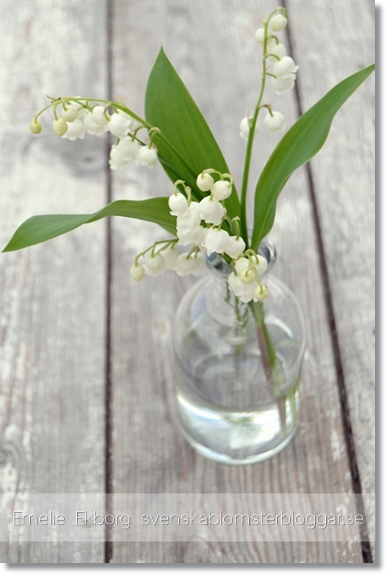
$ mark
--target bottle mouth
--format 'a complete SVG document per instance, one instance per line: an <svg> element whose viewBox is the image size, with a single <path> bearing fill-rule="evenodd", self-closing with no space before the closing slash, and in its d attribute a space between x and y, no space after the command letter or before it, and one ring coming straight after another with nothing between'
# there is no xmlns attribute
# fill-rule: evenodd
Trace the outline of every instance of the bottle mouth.
<svg viewBox="0 0 387 575"><path fill-rule="evenodd" d="M208 268L219 276L223 277L230 274L232 270L231 265L226 262L218 253L213 253L206 256L206 264ZM277 254L274 244L267 238L265 238L260 242L257 254L265 258L268 264L267 269L264 275L270 272L276 262Z"/></svg>

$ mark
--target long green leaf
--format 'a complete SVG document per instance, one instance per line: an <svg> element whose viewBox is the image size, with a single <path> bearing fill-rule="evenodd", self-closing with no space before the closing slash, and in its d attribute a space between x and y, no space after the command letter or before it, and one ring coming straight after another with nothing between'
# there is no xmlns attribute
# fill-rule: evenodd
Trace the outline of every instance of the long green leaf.
<svg viewBox="0 0 387 575"><path fill-rule="evenodd" d="M204 196L196 186L196 176L205 169L212 168L228 174L229 170L218 145L208 125L184 84L162 49L161 49L149 77L146 91L145 104L145 113L147 121L161 130L162 136L156 136L155 141L161 156L175 169L172 171L164 166L166 172L171 179L175 178L176 172L192 188L193 192L198 199ZM239 215L239 200L235 188L232 194L226 201L226 207L230 218ZM167 139L173 146L168 146Z"/></svg>
<svg viewBox="0 0 387 575"><path fill-rule="evenodd" d="M373 71L375 66L371 65L347 78L338 84L302 116L298 120L287 132L281 140L270 157L262 172L257 185L255 195L254 224L253 228L252 245L253 249L257 249L260 241L270 230L274 220L273 215L277 198L289 178L295 170L310 160L322 147L327 138L331 124L336 113L345 102Z"/></svg>
<svg viewBox="0 0 387 575"><path fill-rule="evenodd" d="M119 216L149 221L159 225L172 235L176 234L175 217L171 216L168 204L168 197L159 197L140 201L126 200L115 201L95 213L86 215L41 215L32 217L25 221L16 231L2 252L8 252L22 249L48 240L73 230L84 224L94 222L108 216Z"/></svg>

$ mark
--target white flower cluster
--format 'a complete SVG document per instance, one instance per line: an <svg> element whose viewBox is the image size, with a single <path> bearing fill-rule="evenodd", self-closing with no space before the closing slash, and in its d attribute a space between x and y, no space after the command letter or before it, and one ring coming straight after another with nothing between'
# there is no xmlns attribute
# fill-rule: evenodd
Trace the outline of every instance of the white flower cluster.
<svg viewBox="0 0 387 575"><path fill-rule="evenodd" d="M294 62L292 58L287 55L284 45L279 42L276 33L281 31L287 26L287 18L281 14L275 14L269 21L268 25L265 60L273 67L271 74L273 87L278 95L283 94L294 88L297 71L299 67ZM266 104L261 107L265 107L269 110L265 117L264 122L267 129L273 132L285 131L286 125L285 117L281 112L273 111L271 105ZM247 116L241 120L239 128L241 137L248 141L249 134L252 127L252 116ZM261 27L256 31L255 38L260 45L264 46L265 40L265 28ZM258 130L258 124L256 123L254 136Z"/></svg>
<svg viewBox="0 0 387 575"><path fill-rule="evenodd" d="M142 126L128 114L118 109L111 114L108 113L109 103L106 107L99 105L90 106L86 100L76 99L70 99L63 102L60 118L55 108L55 118L53 122L53 129L56 135L69 140L84 139L86 133L93 135L100 135L108 131L119 140L111 148L109 163L110 167L114 170L123 168L134 161L139 165L147 166L149 168L154 168L158 158L156 150L151 145L140 145L135 136L137 132ZM36 118L30 125L31 131L35 134L42 132L42 126Z"/></svg>
<svg viewBox="0 0 387 575"><path fill-rule="evenodd" d="M287 56L285 47L279 41L275 33L282 31L287 26L287 19L281 14L277 14L269 20L268 28L267 49L267 61L273 65L272 84L278 95L285 93L294 88L297 70L300 67L296 65L291 57ZM260 45L264 45L265 28L259 28L255 34L255 38Z"/></svg>
<svg viewBox="0 0 387 575"><path fill-rule="evenodd" d="M157 276L166 269L176 270L177 275L198 274L204 266L205 260L201 251L205 250L208 255L215 253L228 257L233 267L228 279L229 289L243 302L264 300L268 294L267 287L262 284L260 278L267 269L267 261L250 249L246 250L245 242L239 234L231 235L220 226L228 213L222 202L230 196L232 191L233 181L229 174L221 174L214 169L203 170L195 182L201 191L211 193L198 202L191 198L191 189L181 180L175 182L174 192L169 199L171 214L176 217L176 240L158 242L137 256L130 272L134 280L139 281L146 275ZM191 252L179 254L176 246L191 246ZM227 220L239 230L237 220ZM214 182L212 173L217 173L220 179ZM179 185L183 186L185 194L177 190Z"/></svg>

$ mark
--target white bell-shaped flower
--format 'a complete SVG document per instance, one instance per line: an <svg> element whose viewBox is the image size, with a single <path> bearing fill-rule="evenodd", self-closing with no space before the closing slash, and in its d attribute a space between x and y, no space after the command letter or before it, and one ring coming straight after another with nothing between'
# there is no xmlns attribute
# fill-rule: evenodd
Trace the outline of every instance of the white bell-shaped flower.
<svg viewBox="0 0 387 575"><path fill-rule="evenodd" d="M160 251L160 255L164 258L165 264L166 269L175 269L176 263L179 256L179 252L178 251L174 245L169 245L165 248L164 248Z"/></svg>
<svg viewBox="0 0 387 575"><path fill-rule="evenodd" d="M157 253L151 253L153 252L147 254L145 258L145 264L144 266L146 274L156 277L161 274L164 270L166 265L165 261L162 255Z"/></svg>
<svg viewBox="0 0 387 575"><path fill-rule="evenodd" d="M299 68L294 62L292 58L288 56L284 56L274 64L273 72L277 79L285 78L291 74L295 74Z"/></svg>
<svg viewBox="0 0 387 575"><path fill-rule="evenodd" d="M223 251L233 259L235 259L239 258L244 251L246 246L244 241L242 237L237 238L237 236L230 236L226 247Z"/></svg>
<svg viewBox="0 0 387 575"><path fill-rule="evenodd" d="M144 277L145 273L145 269L143 265L138 263L134 263L131 267L130 270L130 274L133 279L138 282Z"/></svg>
<svg viewBox="0 0 387 575"><path fill-rule="evenodd" d="M66 138L69 140L74 141L79 138L80 139L84 139L85 135L85 126L84 124L81 120L77 119L71 122L67 122L67 131L63 134L62 138Z"/></svg>
<svg viewBox="0 0 387 575"><path fill-rule="evenodd" d="M214 183L214 181L212 177L209 173L201 173L197 178L196 183L198 187L201 191L206 192L210 190Z"/></svg>
<svg viewBox="0 0 387 575"><path fill-rule="evenodd" d="M283 131L286 127L286 123L285 118L282 113L275 111L270 112L272 113L268 112L264 120L265 125L270 131L274 132Z"/></svg>
<svg viewBox="0 0 387 575"><path fill-rule="evenodd" d="M287 20L283 15L279 14L276 14L271 20L270 18L269 27L272 31L277 32L281 31L285 28L287 24Z"/></svg>
<svg viewBox="0 0 387 575"><path fill-rule="evenodd" d="M263 27L259 28L258 28L255 34L255 39L259 44L263 45L264 43L264 33L265 31Z"/></svg>
<svg viewBox="0 0 387 575"><path fill-rule="evenodd" d="M239 133L241 137L247 141L249 136L250 130L250 123L252 119L251 117L244 117L240 123L239 128ZM258 123L256 123L255 131L254 135L255 137L258 131Z"/></svg>
<svg viewBox="0 0 387 575"><path fill-rule="evenodd" d="M251 260L254 265L257 272L260 277L267 271L268 264L266 259L261 255L254 255Z"/></svg>
<svg viewBox="0 0 387 575"><path fill-rule="evenodd" d="M194 202L191 202L191 204L183 215L178 215L177 217L176 226L179 231L186 232L191 232L195 231L198 227L200 223L200 216L195 207L194 206Z"/></svg>
<svg viewBox="0 0 387 575"><path fill-rule="evenodd" d="M122 169L126 167L130 162L123 157L119 152L117 145L113 145L110 152L109 164L111 169L113 170Z"/></svg>
<svg viewBox="0 0 387 575"><path fill-rule="evenodd" d="M201 217L205 220L206 223L215 225L219 225L222 221L225 214L225 210L221 203L216 199L211 196L207 196L201 200L199 204Z"/></svg>
<svg viewBox="0 0 387 575"><path fill-rule="evenodd" d="M135 159L137 164L145 166L151 169L156 165L158 158L156 150L147 146L141 146L136 155Z"/></svg>
<svg viewBox="0 0 387 575"><path fill-rule="evenodd" d="M78 111L77 107L72 104L67 104L66 107L67 108L63 107L62 111L61 116L66 122L73 122L78 116Z"/></svg>
<svg viewBox="0 0 387 575"><path fill-rule="evenodd" d="M223 180L219 180L211 187L211 191L212 195L216 200L221 201L226 199L231 195L232 191L232 186L230 182L228 181Z"/></svg>
<svg viewBox="0 0 387 575"><path fill-rule="evenodd" d="M276 78L272 77L272 84L278 96L279 95L283 94L294 88L295 82L295 74L292 74L284 78Z"/></svg>
<svg viewBox="0 0 387 575"><path fill-rule="evenodd" d="M275 42L268 47L268 53L270 54L268 57L268 61L274 63L278 62L278 58L282 58L286 56L286 49L284 45L280 43L276 44Z"/></svg>
<svg viewBox="0 0 387 575"><path fill-rule="evenodd" d="M140 147L139 143L135 140L130 137L123 137L119 142L116 146L115 146L118 152L127 163L133 162L135 158Z"/></svg>
<svg viewBox="0 0 387 575"><path fill-rule="evenodd" d="M91 116L94 122L98 125L103 126L108 124L108 120L106 116L106 111L104 107L98 105L92 108Z"/></svg>
<svg viewBox="0 0 387 575"><path fill-rule="evenodd" d="M177 235L179 241L178 242L179 245L184 246L193 245L198 247L202 247L203 242L207 232L207 229L199 225L196 229L192 230L181 230L177 229L176 235Z"/></svg>
<svg viewBox="0 0 387 575"><path fill-rule="evenodd" d="M86 112L83 118L84 124L87 132L91 135L100 135L107 131L107 125L100 125L96 124L92 118L92 116L91 112Z"/></svg>
<svg viewBox="0 0 387 575"><path fill-rule="evenodd" d="M239 276L235 275L234 272L231 272L228 278L228 284L230 289L234 294L235 296L239 298L242 303L247 303L255 299L254 291L258 285L256 281L251 284L246 284L241 281Z"/></svg>
<svg viewBox="0 0 387 575"><path fill-rule="evenodd" d="M215 229L209 229L204 239L203 244L208 254L214 253L223 254L228 244L229 238L229 234L225 230Z"/></svg>
<svg viewBox="0 0 387 575"><path fill-rule="evenodd" d="M191 274L198 275L204 266L205 261L203 254L199 253L192 253L188 254L184 253L179 256L176 263L176 273L180 276Z"/></svg>
<svg viewBox="0 0 387 575"><path fill-rule="evenodd" d="M248 258L244 257L239 257L234 264L234 268L236 272L238 275L244 271L250 266L250 262Z"/></svg>
<svg viewBox="0 0 387 575"><path fill-rule="evenodd" d="M171 210L171 215L178 216L183 216L188 213L188 208L189 208L187 199L181 192L174 193L169 199L168 203Z"/></svg>
<svg viewBox="0 0 387 575"><path fill-rule="evenodd" d="M110 118L108 125L108 129L110 133L118 138L124 138L128 134L130 123L130 119L121 114L114 113Z"/></svg>

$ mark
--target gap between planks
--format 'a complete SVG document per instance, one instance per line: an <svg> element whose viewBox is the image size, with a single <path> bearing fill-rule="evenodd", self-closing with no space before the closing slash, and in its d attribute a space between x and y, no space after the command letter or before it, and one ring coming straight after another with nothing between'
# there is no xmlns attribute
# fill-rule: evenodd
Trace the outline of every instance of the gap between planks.
<svg viewBox="0 0 387 575"><path fill-rule="evenodd" d="M328 269L323 237L320 222L314 183L310 163L305 165L307 178L308 190L312 207L312 217L316 235L321 276L326 309L330 331L331 345L334 358L337 383L339 392L342 420L347 453L350 469L352 486L355 494L362 494L362 488L351 421L347 391L342 362L337 330ZM361 548L364 563L373 563L372 553L369 539L365 508L361 498L356 498L357 512L363 516L364 522L359 528L361 539ZM295 83L295 98L299 118L303 113L300 95L297 83ZM287 38L291 53L293 53L293 46L291 27L286 27ZM284 0L283 4L286 9L288 0Z"/></svg>

